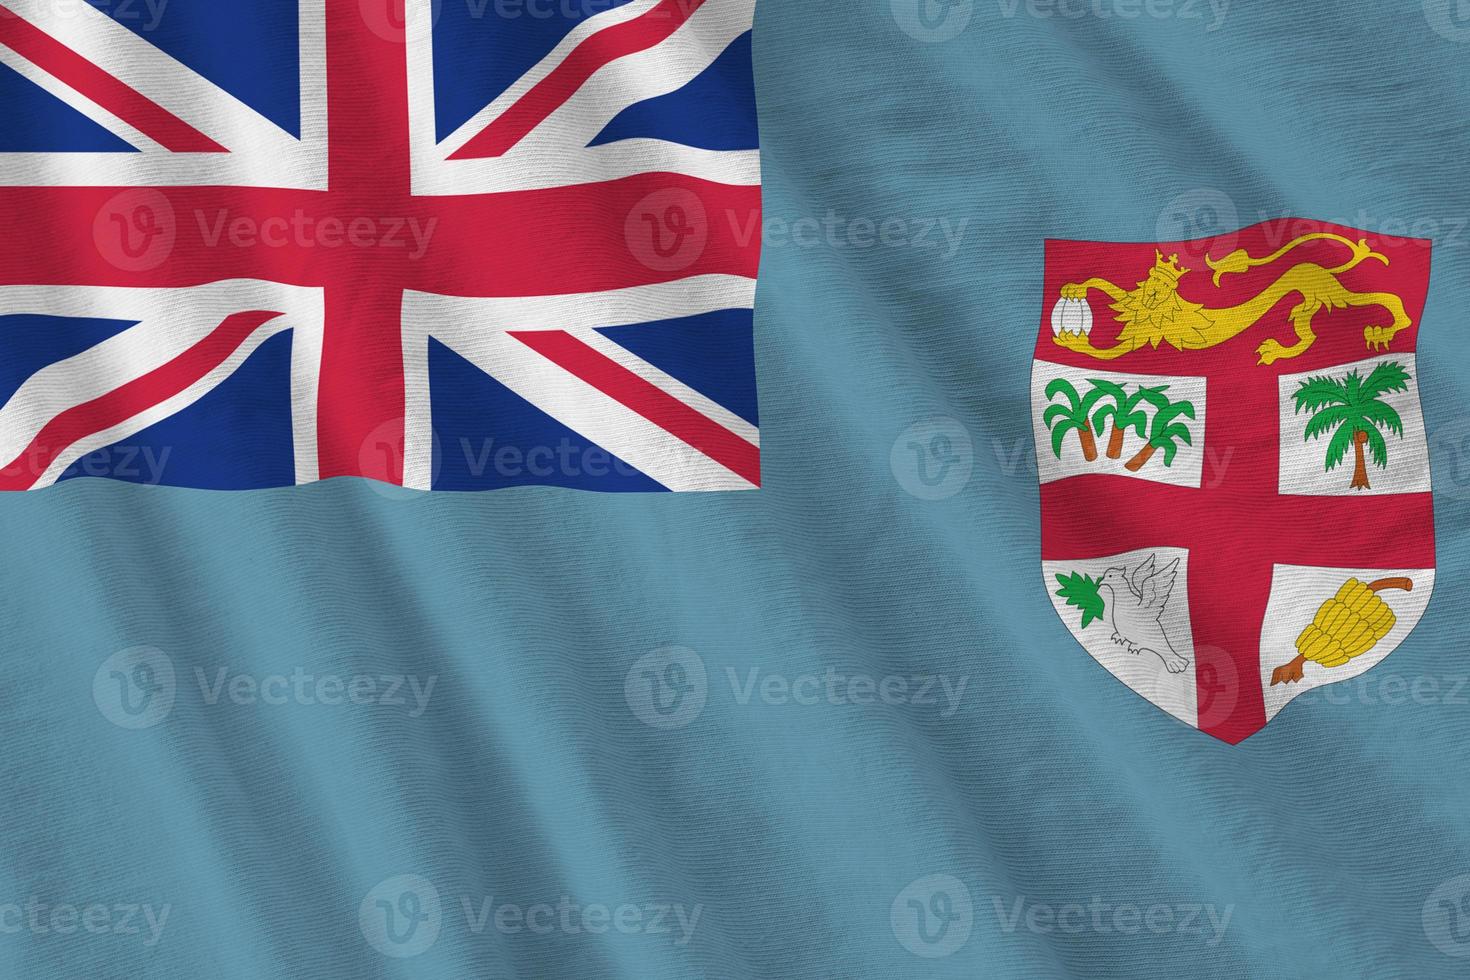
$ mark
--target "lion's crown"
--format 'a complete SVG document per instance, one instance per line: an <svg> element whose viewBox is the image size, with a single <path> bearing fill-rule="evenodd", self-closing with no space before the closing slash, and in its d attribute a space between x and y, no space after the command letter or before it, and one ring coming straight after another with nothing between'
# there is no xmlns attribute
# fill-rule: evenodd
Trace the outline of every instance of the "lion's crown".
<svg viewBox="0 0 1470 980"><path fill-rule="evenodd" d="M1166 262L1161 252L1156 249L1156 265L1153 271L1157 274L1165 278L1172 284L1177 284L1183 275L1187 274L1192 270L1180 267L1178 263L1179 256L1176 254L1171 256Z"/></svg>

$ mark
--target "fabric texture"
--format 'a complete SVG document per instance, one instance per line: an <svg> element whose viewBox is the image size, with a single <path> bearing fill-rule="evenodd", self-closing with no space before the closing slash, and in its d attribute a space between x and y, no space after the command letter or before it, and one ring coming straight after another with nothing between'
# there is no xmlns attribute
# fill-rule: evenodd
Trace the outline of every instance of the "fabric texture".
<svg viewBox="0 0 1470 980"><path fill-rule="evenodd" d="M1461 605L1470 550L1470 382L1459 372L1470 244L1470 25L1451 2L1178 3L881 0L763 2L753 34L767 210L756 325L763 489L734 494L598 495L538 487L483 494L421 494L354 479L229 495L82 479L0 500L6 698L0 712L0 977L28 980L327 978L705 980L892 978L1304 980L1461 978L1470 970L1470 678ZM1435 598L1411 638L1365 677L1295 701L1261 733L1233 747L1180 724L1112 679L1074 642L1042 587L1029 390L1046 240L1178 241L1294 215L1436 242L1417 361L1433 471L1438 567ZM944 434L948 471L921 476L905 447Z"/></svg>

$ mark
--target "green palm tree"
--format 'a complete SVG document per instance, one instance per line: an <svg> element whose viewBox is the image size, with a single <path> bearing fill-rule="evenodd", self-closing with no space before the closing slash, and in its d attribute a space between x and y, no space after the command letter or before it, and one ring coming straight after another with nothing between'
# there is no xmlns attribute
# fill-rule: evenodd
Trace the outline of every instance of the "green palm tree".
<svg viewBox="0 0 1470 980"><path fill-rule="evenodd" d="M1163 464L1166 468L1172 465L1178 449L1175 441L1192 446L1192 436L1188 425L1177 420L1181 418L1196 419L1196 409L1189 401L1172 402L1158 389L1141 389L1139 393L1155 410L1150 422L1148 441L1124 466L1131 472L1139 472L1161 449L1163 453Z"/></svg>
<svg viewBox="0 0 1470 980"><path fill-rule="evenodd" d="M1052 447L1055 455L1060 459L1063 442L1069 432L1076 431L1085 461L1091 462L1097 460L1097 447L1091 428L1089 417L1093 407L1104 393L1095 387L1083 397L1072 383L1064 378L1057 378L1047 385L1045 392L1048 402L1054 402L1059 395L1066 399L1065 403L1053 404L1043 413L1043 422L1052 434Z"/></svg>
<svg viewBox="0 0 1470 980"><path fill-rule="evenodd" d="M1310 441L1332 432L1326 451L1325 470L1331 471L1343 462L1349 446L1354 449L1355 463L1350 489L1370 489L1365 456L1365 444L1375 465L1382 469L1387 467L1388 451L1382 429L1402 438L1403 424L1400 415L1381 399L1386 393L1407 390L1410 375L1399 362L1387 362L1379 365L1364 378L1355 370L1338 379L1325 376L1313 377L1303 382L1294 395L1297 414L1306 411L1313 413L1305 428L1304 441Z"/></svg>
<svg viewBox="0 0 1470 980"><path fill-rule="evenodd" d="M1126 394L1126 386L1103 380L1094 379L1089 382L1113 400L1099 408L1093 416L1093 423L1096 432L1100 437L1108 420L1112 419L1112 427L1105 455L1113 460L1120 459L1127 429L1133 428L1139 437L1144 437L1148 419L1147 413L1140 407L1152 394L1160 394L1168 389L1168 385L1141 389L1130 396Z"/></svg>

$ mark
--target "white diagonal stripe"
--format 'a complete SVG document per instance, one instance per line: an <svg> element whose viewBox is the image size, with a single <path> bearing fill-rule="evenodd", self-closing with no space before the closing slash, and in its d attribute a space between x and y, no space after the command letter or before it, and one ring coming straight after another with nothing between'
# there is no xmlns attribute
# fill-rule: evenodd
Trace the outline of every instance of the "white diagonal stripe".
<svg viewBox="0 0 1470 980"><path fill-rule="evenodd" d="M18 458L47 423L64 411L100 397L178 357L218 327L230 315L255 308L282 313L256 329L250 349L281 330L293 329L291 396L298 482L307 482L316 475L316 396L323 323L322 290L261 281L234 280L178 289L111 287L29 286L0 287L0 315L20 314L138 321L137 324L72 357L48 365L29 377L0 409L0 466ZM215 369L209 376L212 382L164 401L167 411L154 407L108 432L108 440L98 443L95 435L77 444L89 446L83 453L67 456L67 465L87 452L131 434L187 406L229 374Z"/></svg>
<svg viewBox="0 0 1470 980"><path fill-rule="evenodd" d="M507 334L511 331L565 330L758 447L758 428L597 333L597 329L688 317L728 309L750 309L754 302L755 280L737 276L705 275L679 281L602 292L539 297L471 298L407 291L403 302L404 352L406 399L404 486L429 490L432 480L432 424L427 359L429 336L438 339L533 404L672 489L747 489L748 483L636 413L578 379ZM509 357L508 367L495 368L497 357ZM689 462L691 454L706 462Z"/></svg>
<svg viewBox="0 0 1470 980"><path fill-rule="evenodd" d="M455 351L531 404L673 491L705 491L751 489L754 485L654 423L549 360L501 330L478 335L469 346Z"/></svg>
<svg viewBox="0 0 1470 980"><path fill-rule="evenodd" d="M228 149L237 150L295 140L284 131L238 99L191 70L98 9L84 3L58 3L53 0L6 0L6 5L17 14L125 84Z"/></svg>
<svg viewBox="0 0 1470 980"><path fill-rule="evenodd" d="M689 406L746 441L759 447L759 431L756 427L716 402L624 348L593 328L570 331L578 339L642 379Z"/></svg>
<svg viewBox="0 0 1470 980"><path fill-rule="evenodd" d="M117 116L21 56L10 48L0 45L0 62L9 67L67 105L137 149L166 152L161 145Z"/></svg>
<svg viewBox="0 0 1470 980"><path fill-rule="evenodd" d="M666 40L650 48L612 61L598 70L590 79L521 142L517 148L548 144L564 150L586 148L619 113L630 106L677 91L706 71L737 38L752 28L755 0L708 0Z"/></svg>
<svg viewBox="0 0 1470 980"><path fill-rule="evenodd" d="M325 0L300 0L301 136L299 140L244 103L97 9L80 0L6 0L5 6L93 64L226 148L228 153L172 153L111 114L73 92L69 98L56 88L60 82L42 83L34 66L23 73L144 152L0 153L0 186L238 185L326 189ZM5 62L21 70L9 57Z"/></svg>
<svg viewBox="0 0 1470 980"><path fill-rule="evenodd" d="M93 451L128 437L189 407L235 372L262 343L285 328L282 318L278 317L263 324L250 334L219 364L184 390L111 427L86 436L62 451L31 488L38 489L52 485L75 462Z"/></svg>
<svg viewBox="0 0 1470 980"><path fill-rule="evenodd" d="M568 55L594 34L640 17L656 7L661 0L636 0L583 20L543 59L499 96L438 145L439 159L447 159L517 103L566 59ZM409 37L409 44L418 47L410 52L410 65L432 66L432 37L427 31ZM423 9L431 6L435 0L406 0ZM431 16L421 16L421 22L431 22ZM432 78L431 72L425 77Z"/></svg>
<svg viewBox="0 0 1470 980"><path fill-rule="evenodd" d="M759 150L711 150L658 139L630 139L596 147L585 146L623 107L678 89L709 67L733 40L752 26L754 0L710 0L668 40L648 50L613 62L594 75L576 97L502 157L451 161L447 159L507 111L590 36L654 10L660 0L637 0L583 21L543 61L441 143L435 143L432 39L428 31L410 32L408 40L410 115L414 193L424 195L510 192L616 180L645 173L676 173L727 185L758 186L762 180ZM408 0L421 11L410 23L428 23L431 0Z"/></svg>

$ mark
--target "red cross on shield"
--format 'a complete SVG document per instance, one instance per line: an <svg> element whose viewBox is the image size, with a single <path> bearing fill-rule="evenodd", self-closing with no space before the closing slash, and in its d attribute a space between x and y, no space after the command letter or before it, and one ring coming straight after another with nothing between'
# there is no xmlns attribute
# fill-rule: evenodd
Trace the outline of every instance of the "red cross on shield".
<svg viewBox="0 0 1470 980"><path fill-rule="evenodd" d="M1043 305L1030 390L1040 479L1043 578L1055 609L1084 649L1110 674L1177 719L1234 745L1257 732L1299 694L1358 676L1384 659L1418 625L1433 590L1435 554L1429 459L1416 351L1431 269L1431 242L1380 235L1325 223L1293 219L1269 222L1213 239L1160 243L1047 242Z"/></svg>

